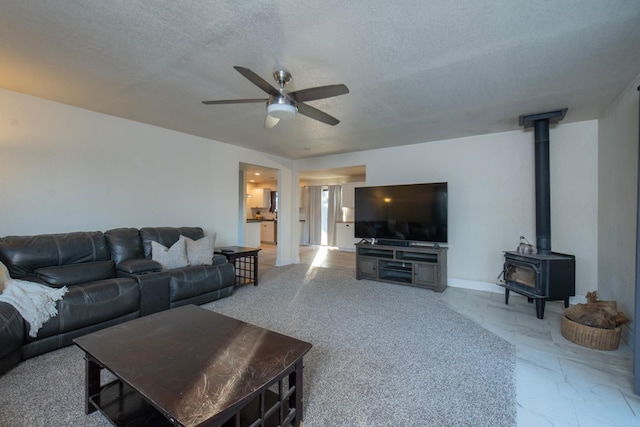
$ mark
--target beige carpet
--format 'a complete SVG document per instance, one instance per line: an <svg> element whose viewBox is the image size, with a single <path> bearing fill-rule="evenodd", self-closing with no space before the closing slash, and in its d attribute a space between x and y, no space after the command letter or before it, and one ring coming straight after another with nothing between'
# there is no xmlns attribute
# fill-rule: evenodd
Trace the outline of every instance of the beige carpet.
<svg viewBox="0 0 640 427"><path fill-rule="evenodd" d="M204 307L311 342L314 346L305 358L304 427L348 426L515 426L515 352L512 345L455 312L439 301L432 291L370 281L357 281L347 272L299 264L266 270L260 286L243 286L231 297L204 305ZM24 361L0 377L0 426L106 426L110 425L98 412L86 417L83 410L84 370L82 352L73 346Z"/></svg>
<svg viewBox="0 0 640 427"><path fill-rule="evenodd" d="M315 345L305 358L305 398L304 427L340 426L515 426L516 409L515 392L515 350L514 346L447 307L429 290L364 280L358 281L348 271L299 265L269 269L258 287L248 286L238 289L233 297L207 304L206 308L310 342Z"/></svg>

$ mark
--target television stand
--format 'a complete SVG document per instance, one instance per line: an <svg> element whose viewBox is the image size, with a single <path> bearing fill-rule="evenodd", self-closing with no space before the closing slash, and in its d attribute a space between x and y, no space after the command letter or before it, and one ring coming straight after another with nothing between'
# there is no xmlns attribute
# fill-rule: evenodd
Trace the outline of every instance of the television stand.
<svg viewBox="0 0 640 427"><path fill-rule="evenodd" d="M405 247L410 246L410 242L408 241L401 240L385 239L378 239L371 243L373 244L385 246L403 246Z"/></svg>
<svg viewBox="0 0 640 427"><path fill-rule="evenodd" d="M393 246L386 244L378 244L362 243L356 244L356 279L366 279L431 289L438 292L443 292L447 286L447 247L430 247L417 245L418 242L403 242L403 245Z"/></svg>

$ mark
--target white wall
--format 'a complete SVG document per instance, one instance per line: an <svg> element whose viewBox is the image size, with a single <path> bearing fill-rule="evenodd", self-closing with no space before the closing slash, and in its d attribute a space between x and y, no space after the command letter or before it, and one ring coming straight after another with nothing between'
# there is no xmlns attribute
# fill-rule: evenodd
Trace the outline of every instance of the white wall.
<svg viewBox="0 0 640 427"><path fill-rule="evenodd" d="M445 181L449 182L449 266L450 285L494 283L502 265L502 250L514 250L521 234L535 241L533 178L533 132L524 130L294 161L280 158L218 142L196 137L11 92L0 89L0 235L99 230L122 226L199 225L209 232L217 231L220 245L238 244L240 193L238 168L241 162L279 169L279 227L278 266L298 261L298 170L322 169L365 164L367 185L377 185ZM597 122L560 124L551 128L552 228L552 246L554 250L575 254L577 258L577 294L597 288Z"/></svg>
<svg viewBox="0 0 640 427"><path fill-rule="evenodd" d="M419 144L395 148L374 150L296 161L296 170L306 170L366 164L366 185L381 185L447 181L449 192L449 238L448 269L450 285L472 287L493 284L502 268L504 250L515 250L521 234L525 236L535 245L534 141L533 130L523 130ZM597 121L553 125L550 130L552 242L552 250L576 255L576 291L578 296L597 288Z"/></svg>
<svg viewBox="0 0 640 427"><path fill-rule="evenodd" d="M633 320L635 307L636 214L637 209L638 149L638 93L637 88L640 83L640 74L612 103L599 122L599 145L598 154L600 171L599 186L600 199L599 204L599 290L601 299L618 301L618 308ZM624 330L628 344L633 344L634 325L630 322Z"/></svg>
<svg viewBox="0 0 640 427"><path fill-rule="evenodd" d="M0 235L50 233L89 230L104 230L117 227L170 226L202 226L207 233L216 231L219 245L238 244L239 164L243 162L280 169L285 180L291 181L291 161L234 146L4 90L0 91ZM297 245L284 245L278 248L278 256L288 260L297 258ZM291 197L283 197L281 201L287 207ZM290 215L285 210L280 219L286 221ZM284 237L290 236L292 232L283 227Z"/></svg>

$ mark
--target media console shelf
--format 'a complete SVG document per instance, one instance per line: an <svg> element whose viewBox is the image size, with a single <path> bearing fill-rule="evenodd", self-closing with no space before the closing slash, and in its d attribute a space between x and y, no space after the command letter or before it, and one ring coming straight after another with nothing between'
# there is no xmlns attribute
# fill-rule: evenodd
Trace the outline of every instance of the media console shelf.
<svg viewBox="0 0 640 427"><path fill-rule="evenodd" d="M411 242L405 246L380 245L368 243L360 243L356 245L356 278L373 280L426 288L441 292L447 287L447 247L437 247L421 246Z"/></svg>

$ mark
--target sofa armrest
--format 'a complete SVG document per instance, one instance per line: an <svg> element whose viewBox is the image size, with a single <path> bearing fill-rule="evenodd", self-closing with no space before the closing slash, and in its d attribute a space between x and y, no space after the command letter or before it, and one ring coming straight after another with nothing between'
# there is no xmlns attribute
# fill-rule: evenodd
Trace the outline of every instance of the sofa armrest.
<svg viewBox="0 0 640 427"><path fill-rule="evenodd" d="M227 262L227 257L221 254L214 254L212 260L212 265L219 265L223 264Z"/></svg>
<svg viewBox="0 0 640 427"><path fill-rule="evenodd" d="M27 275L18 280L21 280L36 283L47 286L51 287L52 286L41 278L34 274L32 275Z"/></svg>
<svg viewBox="0 0 640 427"><path fill-rule="evenodd" d="M156 261L146 258L135 258L127 260L121 262L116 265L116 269L120 272L130 274L144 274L152 272L157 272L162 270L162 265Z"/></svg>

